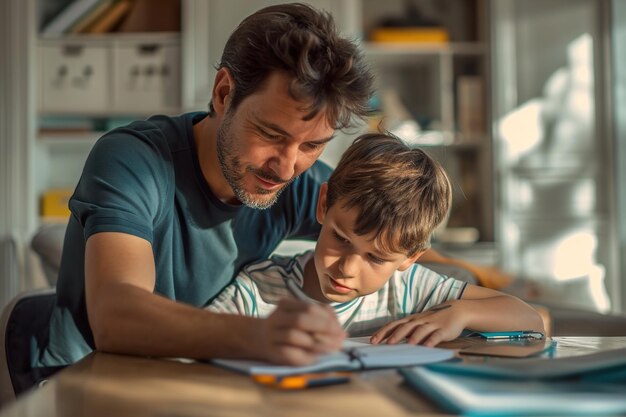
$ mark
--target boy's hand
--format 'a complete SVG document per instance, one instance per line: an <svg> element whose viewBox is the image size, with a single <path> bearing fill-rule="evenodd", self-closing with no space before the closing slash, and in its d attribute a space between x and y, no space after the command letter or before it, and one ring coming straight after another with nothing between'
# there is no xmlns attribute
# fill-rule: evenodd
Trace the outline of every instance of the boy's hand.
<svg viewBox="0 0 626 417"><path fill-rule="evenodd" d="M380 329L371 337L370 342L373 344L378 344L385 341L389 344L395 344L405 339L410 344L420 344L431 347L435 346L441 342L452 340L458 337L465 327L462 316L459 311L459 306L458 302L451 301L434 307L430 310L403 318L399 320L388 323Z"/></svg>
<svg viewBox="0 0 626 417"><path fill-rule="evenodd" d="M291 299L284 299L279 302L277 307L267 319L262 320L262 331L259 340L262 345L262 357L274 363L293 365L305 365L315 362L319 354L334 352L339 350L346 336L333 310L328 306L309 304Z"/></svg>

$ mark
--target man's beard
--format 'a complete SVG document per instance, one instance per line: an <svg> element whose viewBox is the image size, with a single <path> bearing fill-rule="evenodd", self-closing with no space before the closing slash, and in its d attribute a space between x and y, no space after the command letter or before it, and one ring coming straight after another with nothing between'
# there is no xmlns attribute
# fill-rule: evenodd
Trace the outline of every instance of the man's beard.
<svg viewBox="0 0 626 417"><path fill-rule="evenodd" d="M238 149L235 149L234 139L230 133L232 117L227 113L217 132L217 154L222 172L233 191L237 199L250 208L259 209L267 209L276 203L280 195L295 178L292 178L276 191L263 189L258 186L256 192L259 194L265 194L269 196L265 199L253 196L244 189L244 174L249 172L263 179L276 183L284 182L284 180L279 178L272 174L249 166L242 171L240 161L238 156L236 156Z"/></svg>

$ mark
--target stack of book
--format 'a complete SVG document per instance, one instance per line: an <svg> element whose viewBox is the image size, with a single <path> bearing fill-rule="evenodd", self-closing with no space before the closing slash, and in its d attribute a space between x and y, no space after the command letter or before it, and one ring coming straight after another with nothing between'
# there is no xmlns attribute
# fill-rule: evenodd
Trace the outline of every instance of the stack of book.
<svg viewBox="0 0 626 417"><path fill-rule="evenodd" d="M587 355L555 358L515 359L499 359L492 358L488 361L476 363L460 362L448 362L401 369L400 372L408 383L433 399L448 411L465 415L486 416L585 415L624 415L626 411L626 349L621 348Z"/></svg>

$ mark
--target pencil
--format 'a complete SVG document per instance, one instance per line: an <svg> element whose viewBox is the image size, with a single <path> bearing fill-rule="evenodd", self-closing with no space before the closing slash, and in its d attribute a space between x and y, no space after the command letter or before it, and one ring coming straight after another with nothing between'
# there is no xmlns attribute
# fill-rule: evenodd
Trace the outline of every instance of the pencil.
<svg viewBox="0 0 626 417"><path fill-rule="evenodd" d="M298 300L308 304L320 304L319 302L313 299L306 295L302 289L294 280L287 277L283 277L285 283L290 293Z"/></svg>

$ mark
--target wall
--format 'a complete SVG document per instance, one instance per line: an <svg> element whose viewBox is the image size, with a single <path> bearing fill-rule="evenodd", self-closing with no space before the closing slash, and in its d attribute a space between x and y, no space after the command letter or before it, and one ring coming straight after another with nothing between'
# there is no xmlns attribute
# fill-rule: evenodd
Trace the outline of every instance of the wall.
<svg viewBox="0 0 626 417"><path fill-rule="evenodd" d="M29 138L32 134L34 116L31 84L32 58L28 45L31 40L31 29L28 18L32 5L30 1L2 1L0 5L0 240L7 237L16 244L16 252L12 248L12 244L5 244L1 259L0 270L0 303L6 301L21 289L25 280L17 281L16 265L12 263L24 258L23 244L26 240L34 218L28 199L28 190L31 185L30 149ZM24 275L25 268L19 268Z"/></svg>

